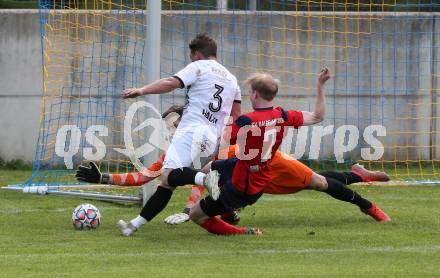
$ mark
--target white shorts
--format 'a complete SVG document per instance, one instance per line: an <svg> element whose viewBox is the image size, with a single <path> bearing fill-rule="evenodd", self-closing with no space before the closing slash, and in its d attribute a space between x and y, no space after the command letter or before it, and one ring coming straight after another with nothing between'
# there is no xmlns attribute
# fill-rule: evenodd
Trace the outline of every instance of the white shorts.
<svg viewBox="0 0 440 278"><path fill-rule="evenodd" d="M193 167L196 169L201 169L218 149L218 140L216 132L210 128L202 126L197 126L197 127L177 129L172 139L171 143L166 152L163 164L163 169L175 169L185 167Z"/></svg>

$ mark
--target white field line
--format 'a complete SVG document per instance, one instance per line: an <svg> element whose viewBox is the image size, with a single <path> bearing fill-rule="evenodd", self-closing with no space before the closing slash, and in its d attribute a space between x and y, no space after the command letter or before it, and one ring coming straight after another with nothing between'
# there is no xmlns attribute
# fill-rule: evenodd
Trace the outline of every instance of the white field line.
<svg viewBox="0 0 440 278"><path fill-rule="evenodd" d="M213 256L211 255L222 256L251 255L280 254L295 254L328 253L428 253L440 251L440 245L433 245L429 246L405 246L401 247L385 246L381 247L359 248L338 249L332 248L301 248L279 249L260 249L245 251L241 250L221 251L212 251L208 252L192 251L166 252L160 251L132 253L111 252L91 253L53 253L43 254L39 253L17 254L6 254L0 255L0 259L15 259L38 258L65 257L109 256L114 257L155 257L174 256L178 257L183 256L187 257L188 256Z"/></svg>

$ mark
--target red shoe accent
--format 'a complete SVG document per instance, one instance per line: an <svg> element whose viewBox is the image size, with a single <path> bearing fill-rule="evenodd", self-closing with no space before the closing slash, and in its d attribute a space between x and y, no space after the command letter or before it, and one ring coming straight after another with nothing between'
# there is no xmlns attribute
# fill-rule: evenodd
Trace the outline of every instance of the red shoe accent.
<svg viewBox="0 0 440 278"><path fill-rule="evenodd" d="M371 208L367 210L365 210L361 209L362 212L372 217L377 221L383 222L387 222L391 220L391 218L375 204L373 203Z"/></svg>
<svg viewBox="0 0 440 278"><path fill-rule="evenodd" d="M352 166L352 172L362 178L363 182L367 182L378 181L385 182L390 180L389 176L386 173L378 171L370 171L364 168L365 167L357 163Z"/></svg>

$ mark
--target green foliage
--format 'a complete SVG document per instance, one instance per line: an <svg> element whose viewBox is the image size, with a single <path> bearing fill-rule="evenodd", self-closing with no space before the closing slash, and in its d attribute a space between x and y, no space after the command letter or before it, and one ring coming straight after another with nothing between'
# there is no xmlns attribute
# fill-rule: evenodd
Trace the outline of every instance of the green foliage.
<svg viewBox="0 0 440 278"><path fill-rule="evenodd" d="M20 159L17 159L6 161L2 158L0 156L0 169L19 170L28 170L32 169L32 164L24 161Z"/></svg>
<svg viewBox="0 0 440 278"><path fill-rule="evenodd" d="M0 9L38 9L38 1L27 1L7 0L0 0Z"/></svg>
<svg viewBox="0 0 440 278"><path fill-rule="evenodd" d="M440 208L440 188L432 186L387 187L359 186L352 187L363 196L373 200L391 216L392 223L378 223L360 212L355 206L335 200L322 193L306 191L293 195L276 196L266 195L257 203L241 212L242 221L239 226L257 226L264 230L263 236L214 236L190 222L179 226L167 226L162 221L165 216L181 210L189 192L188 188L176 190L166 210L140 230L133 238L122 238L114 225L118 219L130 219L139 213L139 206L50 196L39 196L0 190L0 217L2 225L0 236L0 268L2 277L76 277L83 276L116 277L296 277L300 276L317 277L439 277L438 259L440 255L439 240L440 236L438 212ZM93 231L75 231L70 222L71 213L75 206L89 201L102 211L102 227ZM0 185L13 182L21 172L17 171L0 172ZM6 175L10 178L1 180Z"/></svg>

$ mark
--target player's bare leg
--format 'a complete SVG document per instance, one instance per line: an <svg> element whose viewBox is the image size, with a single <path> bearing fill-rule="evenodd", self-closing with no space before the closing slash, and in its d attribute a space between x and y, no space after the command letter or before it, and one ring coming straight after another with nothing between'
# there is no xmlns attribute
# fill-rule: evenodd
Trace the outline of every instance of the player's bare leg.
<svg viewBox="0 0 440 278"><path fill-rule="evenodd" d="M173 225L178 225L186 222L190 219L189 214L192 207L201 199L203 195L204 187L202 186L193 185L185 207L182 212L173 214L165 218L164 221L166 224ZM236 211L227 212L223 213L220 217L221 219L229 224L234 225L238 224L241 219L239 213Z"/></svg>
<svg viewBox="0 0 440 278"><path fill-rule="evenodd" d="M166 224L173 225L178 225L186 222L189 220L189 216L190 210L198 201L202 199L204 188L203 186L193 185L191 188L190 194L188 197L185 207L182 212L173 214L165 218L164 221ZM229 224L236 225L240 220L240 216L237 211L232 211L230 212L226 212L221 215L221 219Z"/></svg>

